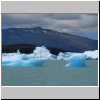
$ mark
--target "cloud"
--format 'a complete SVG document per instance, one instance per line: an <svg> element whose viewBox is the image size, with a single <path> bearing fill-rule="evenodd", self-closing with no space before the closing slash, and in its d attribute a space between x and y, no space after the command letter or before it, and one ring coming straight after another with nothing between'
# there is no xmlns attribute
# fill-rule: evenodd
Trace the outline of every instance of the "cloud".
<svg viewBox="0 0 100 100"><path fill-rule="evenodd" d="M50 13L44 14L40 13L42 14L2 14L2 28L22 28L20 27L25 28L31 28L39 26L38 27L53 29L57 31L64 32L72 34L86 36L87 33L87 36L91 38L91 36L95 36L93 35L89 35L92 34L96 34L96 38L97 38L98 28L98 15L96 14L80 14L58 13Z"/></svg>
<svg viewBox="0 0 100 100"><path fill-rule="evenodd" d="M66 20L67 18L67 20L80 19L80 18L79 14L68 14L64 13L60 14L56 13L58 14L48 14L47 17L58 20Z"/></svg>

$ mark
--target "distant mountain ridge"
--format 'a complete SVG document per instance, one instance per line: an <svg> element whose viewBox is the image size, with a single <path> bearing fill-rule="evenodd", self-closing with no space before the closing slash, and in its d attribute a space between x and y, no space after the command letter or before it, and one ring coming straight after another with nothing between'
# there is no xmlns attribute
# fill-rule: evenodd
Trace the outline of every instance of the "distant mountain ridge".
<svg viewBox="0 0 100 100"><path fill-rule="evenodd" d="M16 28L2 29L2 47L4 47L8 45L17 45L18 47L18 44L26 44L38 46L42 46L43 45L50 48L61 48L59 49L63 51L74 52L83 52L89 50L94 50L98 49L98 41L96 40L89 39L87 38L74 35L66 33L60 32L55 31L50 29L44 29L40 27L36 27L34 28Z"/></svg>

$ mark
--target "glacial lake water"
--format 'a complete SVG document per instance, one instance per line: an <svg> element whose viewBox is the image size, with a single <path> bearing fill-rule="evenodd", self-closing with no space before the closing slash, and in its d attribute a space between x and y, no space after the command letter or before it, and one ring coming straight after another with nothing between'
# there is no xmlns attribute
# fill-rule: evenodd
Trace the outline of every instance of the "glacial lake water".
<svg viewBox="0 0 100 100"><path fill-rule="evenodd" d="M1 70L2 70L1 82L2 86L97 86L98 84L98 60L87 60L86 63L86 67L65 67L65 65L67 62L62 60L58 61L52 60L48 60L48 61L44 63L40 68L40 66L28 67L30 66L25 67L15 66L12 67L8 66L2 66Z"/></svg>

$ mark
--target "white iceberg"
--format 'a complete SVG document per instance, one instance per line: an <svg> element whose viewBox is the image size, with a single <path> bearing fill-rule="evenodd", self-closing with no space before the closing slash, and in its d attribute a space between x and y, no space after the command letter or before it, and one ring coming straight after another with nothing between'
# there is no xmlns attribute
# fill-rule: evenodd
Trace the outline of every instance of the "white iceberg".
<svg viewBox="0 0 100 100"><path fill-rule="evenodd" d="M40 46L42 47L36 47L36 48L33 52L35 58L47 58L48 59L52 57L52 55L48 49L44 46Z"/></svg>
<svg viewBox="0 0 100 100"><path fill-rule="evenodd" d="M85 54L86 55L88 59L98 59L98 50L93 50L95 51L86 51L82 54Z"/></svg>
<svg viewBox="0 0 100 100"><path fill-rule="evenodd" d="M57 60L63 60L65 54L61 52L60 52L57 57Z"/></svg>
<svg viewBox="0 0 100 100"><path fill-rule="evenodd" d="M70 52L64 52L66 53L60 52L57 57L57 60L67 60L67 58L71 56L72 55L74 55Z"/></svg>

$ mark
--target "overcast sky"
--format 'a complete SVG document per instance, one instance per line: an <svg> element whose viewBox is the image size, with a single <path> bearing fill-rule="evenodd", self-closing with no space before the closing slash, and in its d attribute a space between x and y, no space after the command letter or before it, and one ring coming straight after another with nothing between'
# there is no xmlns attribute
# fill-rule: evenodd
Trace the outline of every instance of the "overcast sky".
<svg viewBox="0 0 100 100"><path fill-rule="evenodd" d="M67 13L63 14L59 13L61 14L56 14L50 13L52 14L47 13L49 14L2 14L2 26L3 30L5 28L27 28L40 27L48 29L52 29L60 32L63 32L71 34L84 36L89 38L96 39L98 38L98 15L96 14L69 14Z"/></svg>

